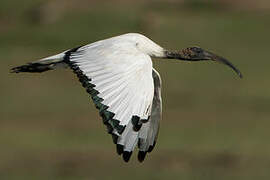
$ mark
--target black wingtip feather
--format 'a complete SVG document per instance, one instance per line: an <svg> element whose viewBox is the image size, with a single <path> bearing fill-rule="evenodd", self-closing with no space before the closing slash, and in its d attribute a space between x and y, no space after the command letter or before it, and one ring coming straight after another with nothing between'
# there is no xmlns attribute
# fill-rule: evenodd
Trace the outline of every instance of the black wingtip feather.
<svg viewBox="0 0 270 180"><path fill-rule="evenodd" d="M156 140L153 144L154 145L150 145L148 151L149 153L152 152L152 151L154 148L156 144Z"/></svg>
<svg viewBox="0 0 270 180"><path fill-rule="evenodd" d="M143 162L146 156L147 152L143 151L139 151L138 156L138 158L139 162Z"/></svg>
<svg viewBox="0 0 270 180"><path fill-rule="evenodd" d="M133 130L136 132L137 132L141 129L142 125L143 124L139 124L135 126L133 126Z"/></svg>
<svg viewBox="0 0 270 180"><path fill-rule="evenodd" d="M118 135L114 134L112 134L113 143L116 144L117 144L118 139Z"/></svg>
<svg viewBox="0 0 270 180"><path fill-rule="evenodd" d="M131 121L133 125L133 130L136 132L138 132L142 126L143 125L139 123L140 119L141 118L137 116L133 116L131 120Z"/></svg>
<svg viewBox="0 0 270 180"><path fill-rule="evenodd" d="M118 155L120 155L124 152L123 151L124 146L120 144L117 144L116 147Z"/></svg>
<svg viewBox="0 0 270 180"><path fill-rule="evenodd" d="M124 151L123 154L123 159L126 163L127 162L129 161L132 154L132 152Z"/></svg>

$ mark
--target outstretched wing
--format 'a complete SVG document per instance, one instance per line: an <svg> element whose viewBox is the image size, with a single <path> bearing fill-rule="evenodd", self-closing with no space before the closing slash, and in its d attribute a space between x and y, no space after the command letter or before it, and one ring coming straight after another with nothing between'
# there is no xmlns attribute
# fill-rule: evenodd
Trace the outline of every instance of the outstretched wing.
<svg viewBox="0 0 270 180"><path fill-rule="evenodd" d="M103 119L103 123L107 126L108 132L112 135L114 143L117 145L117 151L119 155L123 154L123 158L125 161L129 161L131 154L138 142L139 131L143 124L149 120L154 93L154 85L152 75L152 62L149 56L137 50L136 46L129 43L119 46L114 43L104 43L101 41L89 45L73 49L65 52L64 60L73 70L77 75L80 81L87 91L90 94L95 105Z"/></svg>
<svg viewBox="0 0 270 180"><path fill-rule="evenodd" d="M153 68L152 74L154 83L154 96L152 105L152 109L149 121L143 124L141 129L139 132L139 137L138 148L139 146L138 160L142 162L143 161L145 157L147 152L150 153L153 149L156 143L156 142L158 135L160 122L162 114L162 109L161 88L161 79L159 73Z"/></svg>

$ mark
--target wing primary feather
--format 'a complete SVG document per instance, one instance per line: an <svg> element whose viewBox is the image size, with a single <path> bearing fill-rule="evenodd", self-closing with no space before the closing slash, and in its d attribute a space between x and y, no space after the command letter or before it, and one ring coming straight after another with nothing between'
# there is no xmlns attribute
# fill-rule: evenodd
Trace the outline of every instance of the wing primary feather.
<svg viewBox="0 0 270 180"><path fill-rule="evenodd" d="M109 124L105 124L107 128L107 132L110 134L112 134L113 130L114 130L112 126ZM114 137L113 138L114 140Z"/></svg>
<svg viewBox="0 0 270 180"><path fill-rule="evenodd" d="M148 153L152 152L152 151L154 148L156 144L156 141L154 141L153 145L150 145L148 151L146 152L150 152Z"/></svg>
<svg viewBox="0 0 270 180"><path fill-rule="evenodd" d="M123 148L124 150L124 146L120 144L117 144L116 146L117 152L120 156L124 151Z"/></svg>
<svg viewBox="0 0 270 180"><path fill-rule="evenodd" d="M127 151L124 151L123 154L123 159L126 163L127 162L129 161L132 154L132 150L131 152Z"/></svg>
<svg viewBox="0 0 270 180"><path fill-rule="evenodd" d="M136 132L138 132L142 126L143 125L139 123L140 119L140 117L139 117L135 115L134 117L133 115L131 121L133 126L133 130Z"/></svg>
<svg viewBox="0 0 270 180"><path fill-rule="evenodd" d="M139 151L138 156L138 158L139 162L143 162L146 156L147 152L143 151Z"/></svg>
<svg viewBox="0 0 270 180"><path fill-rule="evenodd" d="M112 132L112 137L114 145L115 144L117 144L118 138L119 136L113 133Z"/></svg>

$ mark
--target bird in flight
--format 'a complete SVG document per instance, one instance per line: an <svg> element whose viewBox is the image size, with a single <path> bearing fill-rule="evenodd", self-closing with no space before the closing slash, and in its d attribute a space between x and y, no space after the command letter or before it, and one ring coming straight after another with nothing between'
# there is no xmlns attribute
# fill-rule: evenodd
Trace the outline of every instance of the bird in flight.
<svg viewBox="0 0 270 180"><path fill-rule="evenodd" d="M161 79L159 73L153 68L151 58L175 59L186 61L203 61L210 60L224 64L230 67L242 78L241 72L227 60L222 57L198 47L191 47L176 51L166 50L145 36L137 33L128 33L89 44L68 50L56 55L52 56L20 66L10 69L14 73L27 72L36 73L55 69L59 67L67 67L71 68L78 78L82 85L90 95L104 123L116 146L117 153L122 156L124 161L128 162L136 146L138 146L138 159L140 162L144 161L146 154L151 152L156 144L162 112L161 87Z"/></svg>

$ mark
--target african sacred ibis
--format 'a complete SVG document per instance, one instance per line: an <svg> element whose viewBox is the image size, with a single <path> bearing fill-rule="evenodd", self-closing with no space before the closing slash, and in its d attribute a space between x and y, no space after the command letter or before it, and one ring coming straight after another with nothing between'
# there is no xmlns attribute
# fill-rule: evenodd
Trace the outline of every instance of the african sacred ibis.
<svg viewBox="0 0 270 180"><path fill-rule="evenodd" d="M138 145L138 159L141 163L145 158L146 154L152 151L155 145L157 139L162 110L161 91L161 81L160 76L156 70L152 67L151 57L170 59L176 59L186 61L192 61L211 60L225 64L232 68L242 78L240 71L224 58L198 47L192 47L177 51L170 51L163 48L152 41L143 35L136 33L128 33L75 48L63 52L59 54L17 67L11 69L11 72L17 73L22 72L42 72L65 66L70 67L78 77L83 86L90 95L103 120L103 122L107 127L108 132L112 135L113 141L116 145L117 153L123 156L124 161L128 162L135 147Z"/></svg>

